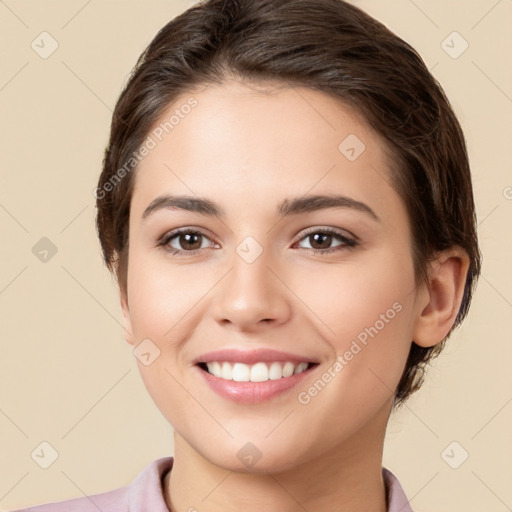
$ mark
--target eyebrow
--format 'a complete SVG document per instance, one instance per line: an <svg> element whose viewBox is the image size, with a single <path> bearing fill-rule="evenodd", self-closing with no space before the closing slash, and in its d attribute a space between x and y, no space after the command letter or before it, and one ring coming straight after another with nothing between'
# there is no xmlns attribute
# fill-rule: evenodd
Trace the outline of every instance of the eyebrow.
<svg viewBox="0 0 512 512"><path fill-rule="evenodd" d="M334 195L312 195L291 199L286 199L278 205L277 213L283 216L287 216L316 211L329 208L350 208L368 214L373 220L378 221L380 220L377 215L367 204L346 196L333 194ZM152 201L143 213L142 218L144 220L157 211L164 209L178 209L221 218L225 217L225 211L218 205L214 202L206 198L187 196L174 196L166 194L158 197Z"/></svg>

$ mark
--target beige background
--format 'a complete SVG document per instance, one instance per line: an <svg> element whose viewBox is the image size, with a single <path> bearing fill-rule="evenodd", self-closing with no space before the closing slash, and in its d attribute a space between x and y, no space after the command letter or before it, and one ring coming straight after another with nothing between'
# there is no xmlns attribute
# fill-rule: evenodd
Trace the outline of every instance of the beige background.
<svg viewBox="0 0 512 512"><path fill-rule="evenodd" d="M1 341L0 380L0 510L97 493L127 484L153 459L172 454L172 430L147 395L128 344L124 341L116 286L103 266L94 226L95 207L92 192L96 184L114 103L139 53L170 18L192 4L186 1L26 1L0 0L0 31L3 64L0 82L1 155L0 216L2 235L0 274ZM384 464L398 475L416 512L504 512L512 508L512 445L511 326L512 308L511 236L512 196L511 152L512 74L510 65L512 0L353 0L417 48L450 97L466 133L472 164L484 268L470 315L431 370L426 385L389 424ZM51 34L60 47L45 60L30 47L43 30ZM58 459L47 469L42 469L30 455L45 440L58 452ZM466 51L455 60L440 45L455 30L470 44ZM43 237L49 238L59 251L44 263L33 254L32 247ZM447 465L461 460L464 449L470 456L457 470ZM452 52L462 49L463 40L451 37Z"/></svg>

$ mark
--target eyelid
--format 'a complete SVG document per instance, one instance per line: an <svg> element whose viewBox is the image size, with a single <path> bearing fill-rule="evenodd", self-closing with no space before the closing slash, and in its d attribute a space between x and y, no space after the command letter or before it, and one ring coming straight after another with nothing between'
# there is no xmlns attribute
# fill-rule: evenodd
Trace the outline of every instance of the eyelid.
<svg viewBox="0 0 512 512"><path fill-rule="evenodd" d="M188 226L184 227L178 228L169 231L165 233L158 239L157 243L157 247L163 247L165 250L170 241L175 238L182 234L196 234L208 239L214 244L218 244L214 238L202 228L197 228L193 226ZM181 250L167 249L170 252L175 251L184 253L193 254L203 249L197 249L189 251Z"/></svg>
<svg viewBox="0 0 512 512"><path fill-rule="evenodd" d="M317 254L324 255L335 253L354 248L360 244L360 239L352 233L346 230L339 228L323 226L313 226L300 232L296 241L292 244L292 248L312 234L317 233L329 234L339 239L343 243L333 247L324 249L302 248ZM173 256L193 256L207 248L202 248L186 251L188 250L169 248L169 242L182 234L194 234L199 235L209 240L216 245L220 245L215 239L202 228L198 228L191 226L186 226L166 232L157 242L157 248L161 248L165 251Z"/></svg>
<svg viewBox="0 0 512 512"><path fill-rule="evenodd" d="M309 228L299 234L297 241L293 243L292 248L299 244L302 240L306 240L311 234L318 233L328 234L333 237L338 239L341 243L333 247L323 249L307 248L302 248L314 254L327 257L328 255L341 253L345 251L353 249L360 245L359 238L347 231L339 228L329 227L315 227Z"/></svg>
<svg viewBox="0 0 512 512"><path fill-rule="evenodd" d="M310 234L319 232L324 233L326 232L340 236L341 238L350 239L355 243L359 243L360 239L355 235L349 231L345 229L326 226L314 226L301 231L297 236L299 241Z"/></svg>

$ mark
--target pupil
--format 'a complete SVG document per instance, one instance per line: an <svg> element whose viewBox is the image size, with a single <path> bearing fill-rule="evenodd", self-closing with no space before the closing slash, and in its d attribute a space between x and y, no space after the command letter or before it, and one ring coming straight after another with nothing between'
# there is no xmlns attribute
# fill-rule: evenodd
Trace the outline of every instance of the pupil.
<svg viewBox="0 0 512 512"><path fill-rule="evenodd" d="M328 234L317 234L313 235L314 244L312 244L313 248L315 243L317 245L322 245L322 241L325 245L326 240L328 242L326 246L329 246L332 240L332 235ZM319 247L322 248L326 248L324 247Z"/></svg>
<svg viewBox="0 0 512 512"><path fill-rule="evenodd" d="M185 239L185 245L188 245L188 248L192 248L193 249L197 247L189 247L194 245L194 240L195 238L195 243L197 246L197 242L199 238L199 235L195 234L186 234L181 236ZM200 242L199 245L200 247Z"/></svg>

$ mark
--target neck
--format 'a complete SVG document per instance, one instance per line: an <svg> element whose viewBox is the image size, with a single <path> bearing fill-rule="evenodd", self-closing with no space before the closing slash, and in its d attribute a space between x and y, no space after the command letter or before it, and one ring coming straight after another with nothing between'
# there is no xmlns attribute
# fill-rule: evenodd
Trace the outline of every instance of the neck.
<svg viewBox="0 0 512 512"><path fill-rule="evenodd" d="M383 416L328 452L320 455L290 469L277 473L240 473L224 469L210 462L193 449L179 434L175 433L175 453L172 471L167 476L164 485L168 507L171 512L182 512L204 510L211 512L231 512L242 510L249 512L265 510L269 512L302 512L309 510L325 512L334 510L356 512L387 512L386 493L382 475L382 453L386 425L390 410Z"/></svg>

